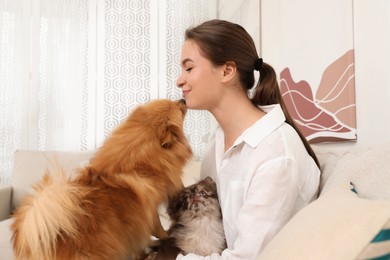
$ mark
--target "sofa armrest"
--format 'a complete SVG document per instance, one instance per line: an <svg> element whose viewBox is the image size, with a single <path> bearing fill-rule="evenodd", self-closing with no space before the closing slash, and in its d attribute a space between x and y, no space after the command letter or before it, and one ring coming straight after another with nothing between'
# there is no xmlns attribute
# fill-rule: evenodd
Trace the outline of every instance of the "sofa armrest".
<svg viewBox="0 0 390 260"><path fill-rule="evenodd" d="M0 221L1 221L10 217L11 213L11 201L12 189L11 185L0 185Z"/></svg>

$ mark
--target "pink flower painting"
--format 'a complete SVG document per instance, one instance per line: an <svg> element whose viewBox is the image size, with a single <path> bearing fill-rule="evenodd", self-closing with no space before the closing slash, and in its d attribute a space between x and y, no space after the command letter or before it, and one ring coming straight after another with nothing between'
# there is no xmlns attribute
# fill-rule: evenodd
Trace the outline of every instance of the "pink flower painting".
<svg viewBox="0 0 390 260"><path fill-rule="evenodd" d="M313 86L303 79L293 79L294 72L287 68L283 69L280 74L280 85L283 98L291 115L302 132L306 137L310 143L314 143L330 141L356 140L356 113L355 92L354 53L352 48L332 63L323 71L321 80L315 93L313 93Z"/></svg>

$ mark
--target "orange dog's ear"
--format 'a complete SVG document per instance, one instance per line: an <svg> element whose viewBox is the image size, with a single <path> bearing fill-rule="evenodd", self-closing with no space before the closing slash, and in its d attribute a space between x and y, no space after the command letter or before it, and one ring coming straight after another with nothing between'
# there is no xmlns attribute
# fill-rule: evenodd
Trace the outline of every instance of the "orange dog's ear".
<svg viewBox="0 0 390 260"><path fill-rule="evenodd" d="M181 132L181 128L179 126L171 124L168 124L162 132L161 137L161 145L163 148L167 148L171 147L174 143L178 142L180 137Z"/></svg>

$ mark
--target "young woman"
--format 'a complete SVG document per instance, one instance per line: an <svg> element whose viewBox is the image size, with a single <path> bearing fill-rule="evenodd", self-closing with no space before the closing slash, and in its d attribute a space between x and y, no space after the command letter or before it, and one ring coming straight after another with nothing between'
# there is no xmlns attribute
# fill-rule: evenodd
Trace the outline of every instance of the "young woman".
<svg viewBox="0 0 390 260"><path fill-rule="evenodd" d="M320 175L319 164L313 151L292 120L284 104L273 68L258 57L254 42L246 30L239 25L221 20L211 20L187 30L181 56L182 71L176 83L181 90L189 109L207 109L216 119L219 125L210 142L209 148L202 163L201 176L211 176L216 181L223 217L223 223L228 247L221 255L215 254L205 257L189 254L185 256L179 255L177 259L256 259L267 244L296 212L316 198ZM259 71L260 78L251 96L249 91L255 84L254 71Z"/></svg>

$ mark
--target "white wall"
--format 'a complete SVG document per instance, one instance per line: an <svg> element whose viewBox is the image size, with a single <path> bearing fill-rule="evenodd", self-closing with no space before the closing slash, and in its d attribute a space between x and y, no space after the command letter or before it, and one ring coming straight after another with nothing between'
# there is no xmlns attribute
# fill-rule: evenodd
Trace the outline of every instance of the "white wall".
<svg viewBox="0 0 390 260"><path fill-rule="evenodd" d="M390 140L390 69L390 1L386 0L354 0L354 34L355 56L356 91L357 121L358 138L357 145L370 145L377 144Z"/></svg>
<svg viewBox="0 0 390 260"><path fill-rule="evenodd" d="M218 0L217 14L218 18L230 21L242 25L248 32L254 40L258 51L260 50L260 0L235 0L233 1L229 0Z"/></svg>

